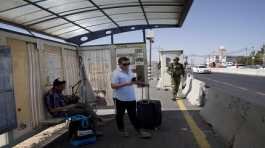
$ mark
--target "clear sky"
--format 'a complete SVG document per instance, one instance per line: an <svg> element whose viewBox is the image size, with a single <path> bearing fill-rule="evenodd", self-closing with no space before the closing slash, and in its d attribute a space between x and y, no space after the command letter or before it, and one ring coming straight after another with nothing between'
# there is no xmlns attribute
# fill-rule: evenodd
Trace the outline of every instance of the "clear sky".
<svg viewBox="0 0 265 148"><path fill-rule="evenodd" d="M265 0L194 0L193 4L184 23L182 28L166 29L155 29L154 31L155 35L154 52L153 58L157 60L158 50L159 48L168 49L182 49L186 55L196 54L199 55L208 55L221 46L223 46L230 52L245 48L250 48L253 46L256 48L260 48L263 43L265 43ZM117 37L116 41L124 40L122 41L137 41L141 36L139 32L137 33L131 33L118 38Z"/></svg>
<svg viewBox="0 0 265 148"><path fill-rule="evenodd" d="M265 0L194 0L193 4L182 28L176 29L166 29L160 30L155 32L156 36L156 41L155 46L159 46L163 48L177 48L184 49L188 53L192 53L205 54L209 53L209 50L213 50L219 47L219 46L223 46L229 50L236 50L242 48L254 46L260 46L260 44L265 43Z"/></svg>

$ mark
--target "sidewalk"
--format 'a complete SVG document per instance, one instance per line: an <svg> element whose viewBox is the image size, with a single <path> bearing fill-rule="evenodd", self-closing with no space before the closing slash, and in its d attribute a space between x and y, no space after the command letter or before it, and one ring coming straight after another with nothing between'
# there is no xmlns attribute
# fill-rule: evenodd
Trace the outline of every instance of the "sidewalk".
<svg viewBox="0 0 265 148"><path fill-rule="evenodd" d="M186 121L181 110L180 110L175 102L171 100L172 96L170 91L157 90L151 86L151 98L157 100L161 100L163 110L162 115L162 125L160 129L156 131L152 131L153 136L152 139L141 139L137 137L126 115L126 120L125 125L127 125L130 134L130 138L125 138L120 136L117 131L115 121L112 121L103 127L104 136L97 139L96 144L87 145L83 147L96 148L159 148L163 147L170 148L199 148L199 146L193 135L192 131ZM199 114L200 108L191 106L189 104L185 103L186 108L191 116L195 121L198 126L206 136L210 146L213 148L223 148L225 147L222 141L201 118ZM64 135L46 147L59 148L63 147L68 148L72 147L69 143L67 139L67 135Z"/></svg>

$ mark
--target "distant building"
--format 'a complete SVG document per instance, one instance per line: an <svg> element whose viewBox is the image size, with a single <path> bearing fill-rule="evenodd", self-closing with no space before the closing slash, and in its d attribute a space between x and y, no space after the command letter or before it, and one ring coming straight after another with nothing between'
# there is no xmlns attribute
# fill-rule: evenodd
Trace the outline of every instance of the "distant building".
<svg viewBox="0 0 265 148"><path fill-rule="evenodd" d="M207 57L206 62L207 66L212 67L223 67L235 65L237 62L237 58L240 56L236 56L226 55L227 48L226 50L223 46L221 46L217 49L217 53L214 54L214 55Z"/></svg>
<svg viewBox="0 0 265 148"><path fill-rule="evenodd" d="M207 57L206 62L207 66L214 67L213 65L218 66L216 67L225 66L231 66L235 64L236 64L236 59L240 56L222 56L222 57L219 55L215 55Z"/></svg>
<svg viewBox="0 0 265 148"><path fill-rule="evenodd" d="M231 66L235 64L236 64L236 63L238 56L225 56L222 62L222 65L225 66Z"/></svg>
<svg viewBox="0 0 265 148"><path fill-rule="evenodd" d="M213 64L213 63L218 64L216 63L220 63L220 60L218 55L215 55L207 57L206 62L207 66L209 66Z"/></svg>

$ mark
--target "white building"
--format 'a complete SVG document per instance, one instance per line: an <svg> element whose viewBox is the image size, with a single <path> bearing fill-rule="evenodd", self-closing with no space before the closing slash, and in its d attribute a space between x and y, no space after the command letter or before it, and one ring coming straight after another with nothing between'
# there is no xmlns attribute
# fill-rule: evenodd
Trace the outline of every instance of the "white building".
<svg viewBox="0 0 265 148"><path fill-rule="evenodd" d="M219 55L215 55L207 57L206 62L207 66L211 65L213 63L220 63L220 60Z"/></svg>
<svg viewBox="0 0 265 148"><path fill-rule="evenodd" d="M207 66L211 66L214 62L216 65L217 66L227 66L232 65L236 63L236 58L239 56L225 56L221 57L220 55L215 55L207 57L206 62Z"/></svg>

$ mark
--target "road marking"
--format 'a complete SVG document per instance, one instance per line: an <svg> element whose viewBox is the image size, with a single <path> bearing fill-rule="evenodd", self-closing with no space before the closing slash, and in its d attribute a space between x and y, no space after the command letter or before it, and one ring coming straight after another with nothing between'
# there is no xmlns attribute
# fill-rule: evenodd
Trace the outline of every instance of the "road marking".
<svg viewBox="0 0 265 148"><path fill-rule="evenodd" d="M236 87L238 88L245 91L248 91L248 89L243 87Z"/></svg>
<svg viewBox="0 0 265 148"><path fill-rule="evenodd" d="M176 102L185 119L191 130L193 135L196 140L196 141L200 148L211 148L206 137L206 136L198 126L187 110L186 106L184 105L183 100L177 99Z"/></svg>
<svg viewBox="0 0 265 148"><path fill-rule="evenodd" d="M260 95L265 96L265 93L259 92L255 92Z"/></svg>
<svg viewBox="0 0 265 148"><path fill-rule="evenodd" d="M233 84L226 82L222 82L215 80L207 78L202 78L204 79L211 80L209 81L214 81L214 82L226 85L236 88L246 91L248 91L248 89L246 88L237 86Z"/></svg>
<svg viewBox="0 0 265 148"><path fill-rule="evenodd" d="M224 82L222 82L208 78L203 78L201 79L211 80L209 81L214 81L214 82L226 85L236 88L246 91L252 91L247 89L247 88L237 86L230 83ZM261 92L254 92L257 94L263 96L265 96L265 93Z"/></svg>
<svg viewBox="0 0 265 148"><path fill-rule="evenodd" d="M246 88L237 86L230 83L224 82L218 82L220 83L234 87L242 90L247 91L249 89Z"/></svg>

